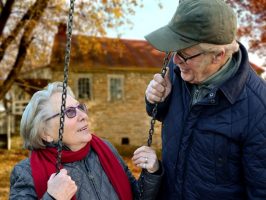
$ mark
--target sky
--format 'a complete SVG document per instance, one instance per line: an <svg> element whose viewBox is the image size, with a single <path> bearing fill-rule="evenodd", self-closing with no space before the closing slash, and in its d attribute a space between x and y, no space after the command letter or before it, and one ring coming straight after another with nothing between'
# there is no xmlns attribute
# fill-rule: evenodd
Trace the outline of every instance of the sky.
<svg viewBox="0 0 266 200"><path fill-rule="evenodd" d="M161 10L158 5L159 0L143 0L143 5L145 6L141 8L137 7L134 7L135 13L135 15L130 15L130 19L134 24L133 29L131 30L120 30L123 35L122 36L123 39L136 39L145 40L144 36L157 29L168 24L172 17L175 12L178 5L178 0L161 0L161 5L162 3L163 7ZM108 33L108 37L116 37L116 33L109 31Z"/></svg>
<svg viewBox="0 0 266 200"><path fill-rule="evenodd" d="M161 10L158 5L158 0L143 0L144 7L140 8L133 9L136 11L135 15L131 16L130 19L134 24L132 31L127 29L126 30L122 29L119 31L123 34L121 38L124 39L132 39L145 40L144 36L157 29L168 24L175 12L178 5L179 0L160 0L161 4L164 6ZM257 56L249 53L250 61L259 66L262 66L264 60ZM108 31L107 37L116 38L116 33L112 31ZM246 48L248 48L247 42L241 41Z"/></svg>

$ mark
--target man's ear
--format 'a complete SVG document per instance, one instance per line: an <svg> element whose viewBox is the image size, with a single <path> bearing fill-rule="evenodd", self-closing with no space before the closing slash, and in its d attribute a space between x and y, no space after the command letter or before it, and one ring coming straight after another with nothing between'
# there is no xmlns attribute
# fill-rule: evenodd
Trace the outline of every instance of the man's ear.
<svg viewBox="0 0 266 200"><path fill-rule="evenodd" d="M213 62L214 64L218 64L218 63L222 62L225 56L225 51L223 48L222 51L214 56Z"/></svg>

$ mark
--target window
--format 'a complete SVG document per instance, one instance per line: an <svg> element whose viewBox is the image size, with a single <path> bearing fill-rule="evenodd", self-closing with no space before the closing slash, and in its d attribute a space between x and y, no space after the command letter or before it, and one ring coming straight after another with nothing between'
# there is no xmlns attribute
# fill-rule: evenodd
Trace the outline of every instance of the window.
<svg viewBox="0 0 266 200"><path fill-rule="evenodd" d="M115 78L111 78L110 81L110 85L111 99L121 99L122 97L122 83L121 79Z"/></svg>
<svg viewBox="0 0 266 200"><path fill-rule="evenodd" d="M77 78L75 82L75 88L76 96L78 99L82 99L91 100L93 99L92 88L92 75L76 74Z"/></svg>
<svg viewBox="0 0 266 200"><path fill-rule="evenodd" d="M78 98L85 99L91 99L90 90L90 84L89 80L90 82L89 78L79 78L78 83Z"/></svg>
<svg viewBox="0 0 266 200"><path fill-rule="evenodd" d="M108 101L109 101L113 99L119 99L123 100L124 98L124 76L122 75L108 75Z"/></svg>

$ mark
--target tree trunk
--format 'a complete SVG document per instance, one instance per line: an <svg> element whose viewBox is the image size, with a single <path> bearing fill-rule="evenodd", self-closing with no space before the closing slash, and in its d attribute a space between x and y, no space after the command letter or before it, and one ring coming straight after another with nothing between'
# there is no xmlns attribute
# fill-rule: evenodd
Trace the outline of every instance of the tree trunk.
<svg viewBox="0 0 266 200"><path fill-rule="evenodd" d="M20 41L18 54L16 60L12 69L8 76L0 87L0 99L3 99L4 95L6 94L11 87L18 75L22 67L27 54L27 49L29 46L32 40L31 36L32 32L38 23L44 11L48 4L48 0L38 0L34 3L38 6L37 7L36 11L35 9L33 15L30 21L25 28L23 35Z"/></svg>

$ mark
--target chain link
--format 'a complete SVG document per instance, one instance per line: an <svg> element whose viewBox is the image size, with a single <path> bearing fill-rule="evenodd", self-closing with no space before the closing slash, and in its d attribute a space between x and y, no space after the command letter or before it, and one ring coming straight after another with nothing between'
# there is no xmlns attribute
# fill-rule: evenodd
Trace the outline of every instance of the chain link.
<svg viewBox="0 0 266 200"><path fill-rule="evenodd" d="M64 114L66 102L67 95L68 77L69 72L70 54L71 46L72 30L73 24L74 8L74 4L75 0L70 0L69 17L67 32L67 38L66 51L65 62L64 77L63 86L62 99L61 110L60 121L59 136L58 145L57 156L56 169L56 173L57 175L60 171L61 164L62 148L62 144L64 129L65 114Z"/></svg>
<svg viewBox="0 0 266 200"><path fill-rule="evenodd" d="M151 146L152 140L152 136L154 132L154 127L156 119L158 104L159 103L155 102L155 105L153 109L151 123L151 127L149 131L149 137L147 142L149 147ZM164 79L166 72L166 68L168 64L169 60L169 56L171 52L167 52L163 62L164 66L161 71L161 74Z"/></svg>
<svg viewBox="0 0 266 200"><path fill-rule="evenodd" d="M149 131L149 137L147 142L149 147L151 146L152 140L152 136L154 132L154 124L155 126L157 112L158 104L159 103L155 102L155 105L153 109L151 123L151 127ZM171 52L167 52L163 62L164 66L161 71L161 74L163 79L166 73L166 68L168 64L169 60L169 56ZM139 200L143 200L144 198L144 178L143 173L140 178L141 179L140 192ZM142 169L145 170L147 169Z"/></svg>

